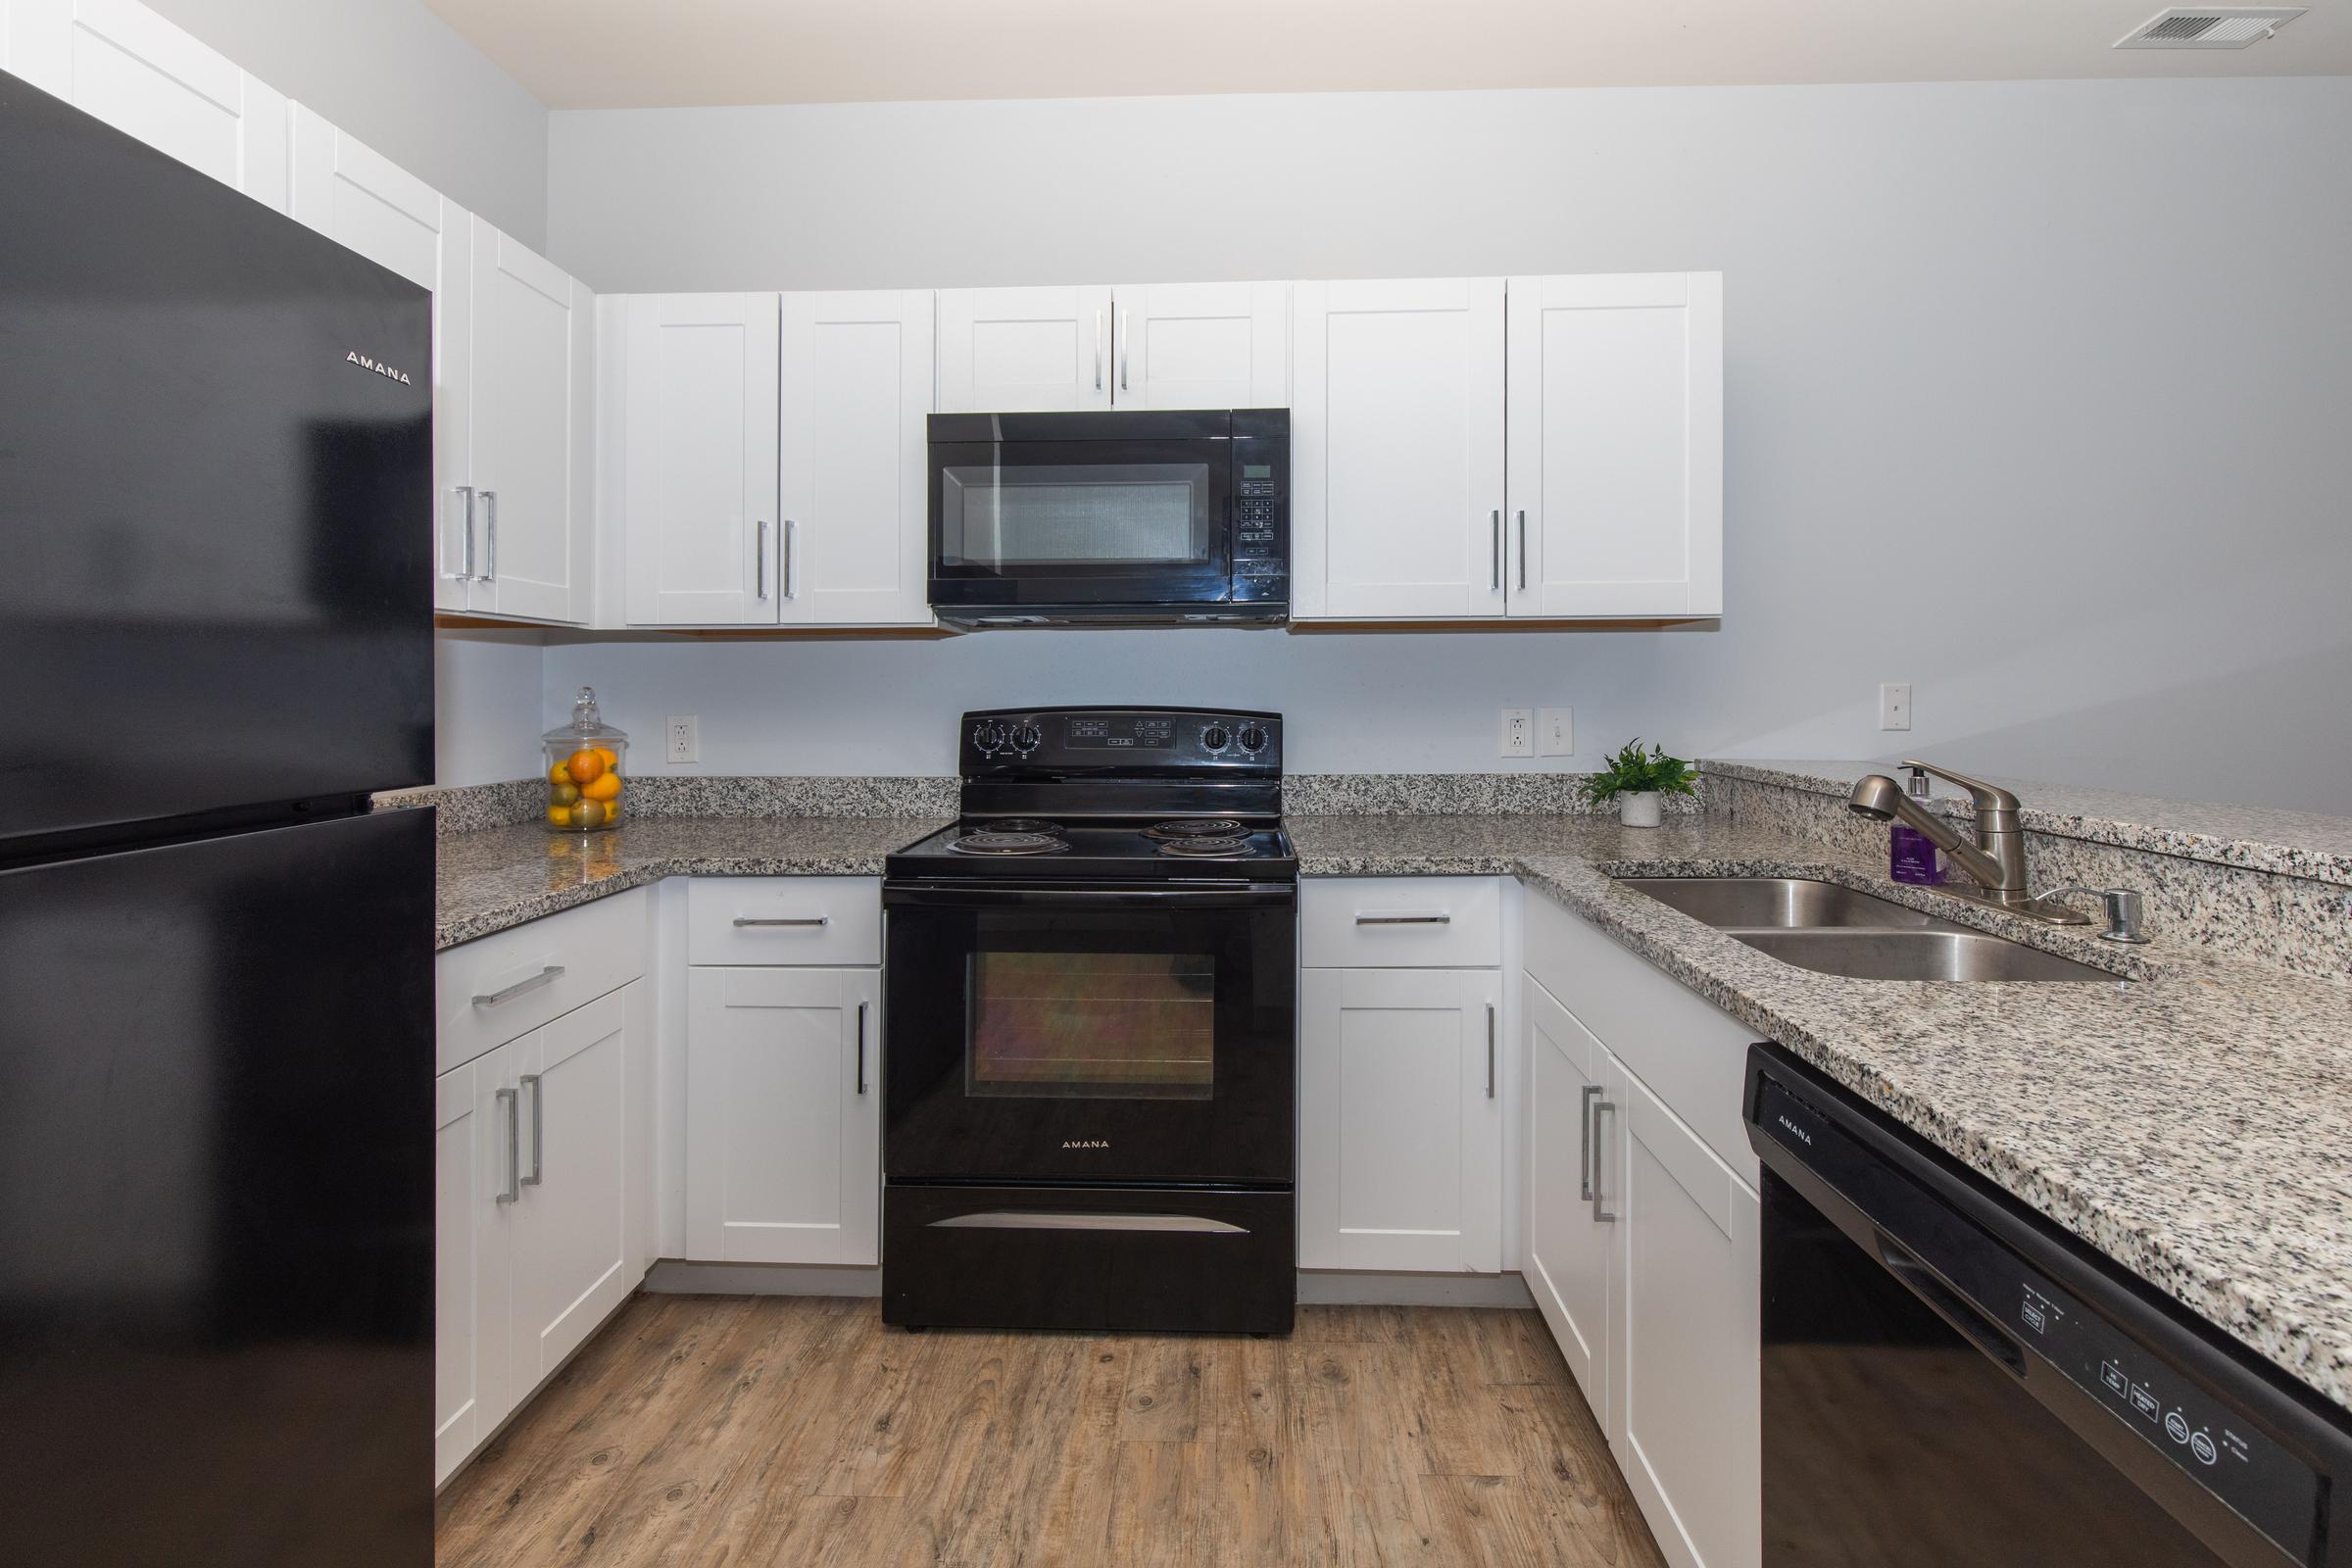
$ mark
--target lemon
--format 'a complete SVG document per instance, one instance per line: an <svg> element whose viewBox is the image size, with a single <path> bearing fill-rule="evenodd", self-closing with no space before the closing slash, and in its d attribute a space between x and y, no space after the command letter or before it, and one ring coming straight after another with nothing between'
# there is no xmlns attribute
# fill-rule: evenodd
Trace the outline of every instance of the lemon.
<svg viewBox="0 0 2352 1568"><path fill-rule="evenodd" d="M579 794L592 801L610 802L621 794L622 780L618 775L608 771L581 786Z"/></svg>

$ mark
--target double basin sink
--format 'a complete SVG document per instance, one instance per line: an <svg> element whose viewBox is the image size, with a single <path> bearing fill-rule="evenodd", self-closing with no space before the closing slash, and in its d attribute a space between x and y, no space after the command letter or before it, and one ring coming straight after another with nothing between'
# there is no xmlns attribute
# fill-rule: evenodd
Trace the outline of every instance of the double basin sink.
<svg viewBox="0 0 2352 1568"><path fill-rule="evenodd" d="M1640 892L1784 962L1824 973L1862 980L2114 982L2117 975L1835 884L1798 878L1620 878L1621 885Z"/></svg>

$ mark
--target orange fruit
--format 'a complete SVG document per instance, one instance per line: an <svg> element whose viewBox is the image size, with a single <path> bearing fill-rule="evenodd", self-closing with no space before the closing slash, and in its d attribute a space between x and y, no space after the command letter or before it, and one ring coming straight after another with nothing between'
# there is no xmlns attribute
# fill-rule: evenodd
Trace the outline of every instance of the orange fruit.
<svg viewBox="0 0 2352 1568"><path fill-rule="evenodd" d="M603 760L609 771L618 767L618 758L616 752L611 748L600 746L593 749Z"/></svg>
<svg viewBox="0 0 2352 1568"><path fill-rule="evenodd" d="M574 753L565 760L564 767L572 783L585 786L605 773L607 765L604 757L594 750L583 749Z"/></svg>
<svg viewBox="0 0 2352 1568"><path fill-rule="evenodd" d="M548 776L551 783L564 784L570 782L567 761L559 760L550 767Z"/></svg>
<svg viewBox="0 0 2352 1568"><path fill-rule="evenodd" d="M607 771L580 787L579 793L590 801L609 802L614 799L621 793L622 781L618 774Z"/></svg>

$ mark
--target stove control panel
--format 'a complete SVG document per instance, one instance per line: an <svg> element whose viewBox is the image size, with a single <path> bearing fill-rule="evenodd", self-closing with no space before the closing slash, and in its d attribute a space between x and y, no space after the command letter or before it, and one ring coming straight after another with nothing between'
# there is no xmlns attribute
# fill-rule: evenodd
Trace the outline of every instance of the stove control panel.
<svg viewBox="0 0 2352 1568"><path fill-rule="evenodd" d="M1234 769L1280 774L1282 718L1278 714L1242 710L1152 709L1090 709L1082 710L1006 710L966 713L962 729L961 763L963 771L1052 771L1058 768L1117 769L1123 765L1158 770L1171 768Z"/></svg>

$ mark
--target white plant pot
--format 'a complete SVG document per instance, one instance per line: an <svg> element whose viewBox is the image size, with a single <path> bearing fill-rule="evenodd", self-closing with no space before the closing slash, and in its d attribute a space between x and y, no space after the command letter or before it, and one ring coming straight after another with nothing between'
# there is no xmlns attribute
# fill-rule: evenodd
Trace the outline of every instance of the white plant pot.
<svg viewBox="0 0 2352 1568"><path fill-rule="evenodd" d="M1662 793L1657 791L1622 793L1617 797L1621 824L1630 827L1654 828L1660 826L1662 810Z"/></svg>

